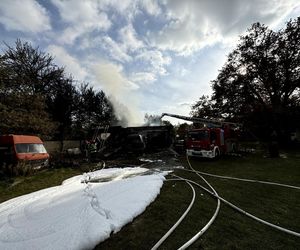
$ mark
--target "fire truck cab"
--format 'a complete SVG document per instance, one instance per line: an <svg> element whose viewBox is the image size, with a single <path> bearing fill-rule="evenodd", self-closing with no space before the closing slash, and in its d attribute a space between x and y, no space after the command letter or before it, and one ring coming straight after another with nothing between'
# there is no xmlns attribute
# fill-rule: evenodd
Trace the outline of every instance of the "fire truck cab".
<svg viewBox="0 0 300 250"><path fill-rule="evenodd" d="M188 156L202 157L209 158L216 158L223 154L231 153L235 152L238 148L239 127L241 124L230 122L223 122L219 120L213 119L209 119L197 117L189 117L175 114L163 113L160 118L167 116L184 120L199 124L204 124L203 128L188 130L185 141L186 152Z"/></svg>
<svg viewBox="0 0 300 250"><path fill-rule="evenodd" d="M199 129L193 129L188 131L186 141L186 152L188 156L200 157L207 158L217 158L221 155L228 153L235 152L237 149L237 141L235 137L234 132L228 125L223 127L216 127L210 128L206 127Z"/></svg>

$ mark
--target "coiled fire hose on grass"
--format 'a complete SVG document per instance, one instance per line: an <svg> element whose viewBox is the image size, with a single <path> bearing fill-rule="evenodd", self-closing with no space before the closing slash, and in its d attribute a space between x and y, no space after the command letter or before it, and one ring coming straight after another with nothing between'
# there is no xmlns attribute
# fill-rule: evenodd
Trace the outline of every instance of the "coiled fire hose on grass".
<svg viewBox="0 0 300 250"><path fill-rule="evenodd" d="M300 233L281 227L259 218L259 217L255 216L236 206L230 202L221 197L216 193L209 190L198 183L191 180L187 179L174 175L172 175L178 179L168 179L170 180L185 181L193 184L199 187L214 197L220 202L221 201L233 209L248 217L252 218L258 222L280 231L299 237L300 237ZM197 171L192 167L187 155L187 161L191 170L181 169L186 171L193 172L197 174L201 174L209 176L227 179L250 182L266 184L279 186L296 189L300 189L299 187L295 186L278 183L265 181L246 179L232 177L216 175L211 174L199 171ZM213 216L210 220L198 233L182 246L178 249L185 249L193 243L207 230L214 220L218 212L215 212ZM155 244L156 248L151 249L157 249L166 238L175 230L179 223L176 223L176 227L174 226L163 237L164 238L159 245ZM204 178L200 176L211 188L213 188Z"/></svg>
<svg viewBox="0 0 300 250"><path fill-rule="evenodd" d="M259 222L269 226L273 228L295 236L300 237L300 233L294 231L278 226L259 218L255 216L236 206L230 202L219 196L217 196L212 192L201 185L191 180L187 179L177 179L183 181L187 181L199 187L214 197L218 199L235 210L236 210L242 214L243 214Z"/></svg>
<svg viewBox="0 0 300 250"><path fill-rule="evenodd" d="M187 248L191 245L202 235L203 235L212 224L216 218L219 212L220 208L220 201L218 198L217 203L217 207L213 215L207 224L196 234L188 241L178 249L182 250ZM215 195L218 196L218 194L216 191L205 178L198 173L197 174L191 165L188 158L188 155L186 155L189 166L192 170L195 173L207 184Z"/></svg>
<svg viewBox="0 0 300 250"><path fill-rule="evenodd" d="M204 234L216 218L219 212L220 206L220 201L218 200L217 208L216 209L213 215L207 224L195 235L183 245L179 248L180 250L188 248L191 245L203 234ZM170 235L177 227L182 221L188 213L190 211L191 205L194 201L194 196L193 199L189 207L188 208L180 218L169 230L155 245L151 250L157 249ZM198 174L197 175L202 178L205 183L211 188L216 195L218 195L214 188L208 183L205 178ZM177 181L181 180L181 181L186 179L183 178L175 175L173 176L177 178L175 179L168 179L169 181L173 180ZM191 185L188 180L186 182Z"/></svg>
<svg viewBox="0 0 300 250"><path fill-rule="evenodd" d="M275 185L277 186L289 188L296 189L300 190L300 187L291 185L284 184L273 182L259 180L255 180L249 179L239 178L227 176L217 175L204 172L194 170L184 169L178 169L181 170L191 172L199 173L199 174L208 176L213 177L219 178L226 179L234 180L247 182L258 183L270 185Z"/></svg>
<svg viewBox="0 0 300 250"><path fill-rule="evenodd" d="M300 233L284 228L271 223L253 215L238 207L233 204L225 199L217 195L201 185L200 184L188 179L182 178L181 176L180 180L187 181L188 181L193 184L196 185L214 197L218 199L235 210L241 213L242 214L247 216L261 223L271 227L278 230L295 236L300 237ZM188 162L190 167L193 169L188 159L188 156L187 158Z"/></svg>
<svg viewBox="0 0 300 250"><path fill-rule="evenodd" d="M186 183L191 187L193 194L192 200L189 205L185 212L182 215L178 220L168 231L151 249L152 250L156 250L169 236L177 227L179 225L189 212L194 203L195 199L195 190L193 186L187 181Z"/></svg>

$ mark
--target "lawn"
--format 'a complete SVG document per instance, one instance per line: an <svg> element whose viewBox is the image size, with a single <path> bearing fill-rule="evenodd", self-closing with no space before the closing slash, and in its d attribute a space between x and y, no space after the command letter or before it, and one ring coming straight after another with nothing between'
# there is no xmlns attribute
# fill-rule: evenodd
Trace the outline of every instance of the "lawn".
<svg viewBox="0 0 300 250"><path fill-rule="evenodd" d="M300 232L300 191L286 188L255 183L250 183L209 177L205 177L216 189L219 195L252 214L279 226ZM132 224L125 227L119 232L106 241L98 245L97 249L150 249L178 219L190 202L192 194L188 185L182 182L170 182L165 183L160 195L155 202L151 204L143 214L135 219ZM281 232L259 223L242 215L223 204L216 220L209 229L190 249L300 249L300 238ZM212 161L192 159L191 164L197 170L217 174L252 179L256 179L300 186L300 153L295 152L283 154L284 158L273 159L265 157L261 154L251 154L241 157L225 157L217 161ZM183 222L163 245L160 249L176 249L200 230L208 221L214 212L216 205L215 199L197 188L197 199L190 213ZM176 174L203 183L195 174L176 169ZM188 166L184 157L180 159L184 166Z"/></svg>
<svg viewBox="0 0 300 250"><path fill-rule="evenodd" d="M147 208L145 212L104 242L99 244L95 249L150 249L168 230L177 220L189 205L192 195L190 187L184 182L166 181L157 199ZM211 177L205 177L214 187L219 195L245 210L259 217L272 223L295 231L300 232L300 191L281 187L222 179ZM270 228L242 215L223 204L216 220L208 230L190 249L300 249L300 238ZM277 159L267 158L260 154L249 154L242 157L224 157L216 161L191 159L192 166L197 170L222 175L276 182L293 185L300 186L300 152L290 152ZM72 176L82 173L83 169L61 168L38 172L34 176L13 178L9 182L5 180L0 181L0 202L28 193L45 188L61 184L62 181ZM200 189L196 187L196 201L187 217L171 236L162 244L161 249L176 249L198 232L208 221L213 214L217 203L215 199ZM204 185L203 181L193 173L176 169L175 174L194 180ZM181 156L180 161L183 166L188 167L186 159Z"/></svg>
<svg viewBox="0 0 300 250"><path fill-rule="evenodd" d="M81 169L69 168L59 168L57 169L53 169L43 170L31 176L23 176L0 180L0 203L13 198L19 196L26 194L46 188L59 185L66 179L71 177L82 173Z"/></svg>

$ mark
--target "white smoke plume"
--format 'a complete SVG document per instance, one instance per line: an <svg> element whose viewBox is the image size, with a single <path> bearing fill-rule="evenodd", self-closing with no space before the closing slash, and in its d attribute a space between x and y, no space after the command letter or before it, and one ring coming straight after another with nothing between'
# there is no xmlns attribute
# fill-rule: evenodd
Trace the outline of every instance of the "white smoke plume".
<svg viewBox="0 0 300 250"><path fill-rule="evenodd" d="M161 116L159 115L152 115L146 114L144 118L145 121L144 126L161 126L162 124Z"/></svg>
<svg viewBox="0 0 300 250"><path fill-rule="evenodd" d="M122 71L123 70L121 66L114 64L110 62L102 62L94 66L94 71L97 81L108 95L108 97L112 104L114 108L116 117L119 121L119 125L124 127L131 126L137 126L142 124L142 114L138 110L138 98L134 91L139 87L137 85L127 79L124 75Z"/></svg>

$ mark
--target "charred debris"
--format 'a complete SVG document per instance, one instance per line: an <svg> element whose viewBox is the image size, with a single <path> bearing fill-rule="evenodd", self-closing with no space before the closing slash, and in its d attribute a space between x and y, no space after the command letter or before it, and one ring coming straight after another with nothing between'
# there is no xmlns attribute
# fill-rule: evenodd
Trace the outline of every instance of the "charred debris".
<svg viewBox="0 0 300 250"><path fill-rule="evenodd" d="M151 152L156 152L164 149L170 147L173 142L174 135L173 130L173 126L152 126L130 127L125 128L120 126L109 126L105 127L99 127L94 130L90 140L84 141L82 148L82 152L85 152L86 156L92 160L95 159L103 159L116 156L116 155L133 154L139 154Z"/></svg>

